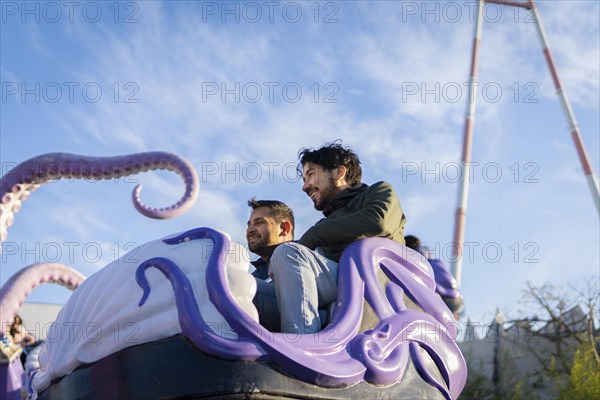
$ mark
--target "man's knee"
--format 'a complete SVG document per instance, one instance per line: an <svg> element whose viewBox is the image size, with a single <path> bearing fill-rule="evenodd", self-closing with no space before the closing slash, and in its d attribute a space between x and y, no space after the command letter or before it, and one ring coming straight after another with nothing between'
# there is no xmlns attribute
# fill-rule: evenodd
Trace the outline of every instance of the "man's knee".
<svg viewBox="0 0 600 400"><path fill-rule="evenodd" d="M270 261L270 267L274 275L277 276L279 272L292 272L296 273L305 269L312 270L312 265L314 262L311 256L312 251L308 248L300 244L293 242L287 242L278 246L275 250Z"/></svg>
<svg viewBox="0 0 600 400"><path fill-rule="evenodd" d="M304 246L294 242L287 242L283 243L276 247L271 258L271 265L277 264L278 265L286 263L296 263L300 258L304 258L301 254L311 250Z"/></svg>

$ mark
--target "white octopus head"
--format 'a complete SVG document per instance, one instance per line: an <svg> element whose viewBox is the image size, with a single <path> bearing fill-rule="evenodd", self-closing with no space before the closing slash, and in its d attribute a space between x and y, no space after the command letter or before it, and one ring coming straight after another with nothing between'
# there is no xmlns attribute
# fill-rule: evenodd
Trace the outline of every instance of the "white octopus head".
<svg viewBox="0 0 600 400"><path fill-rule="evenodd" d="M166 244L163 240L177 235L172 235L166 238L146 243L113 262L85 280L74 292L59 314L55 322L48 331L47 340L40 351L39 360L40 366L32 381L33 389L37 392L44 390L52 380L67 375L81 364L92 363L127 347L158 340L181 333L174 291L168 279L158 270L150 268L145 273L152 292L143 306L139 306L143 291L136 281L136 270L143 261L156 257L171 259L185 274L191 283L201 316L217 334L230 339L237 335L208 298L206 280L206 268L214 246L211 240L205 239L186 241L175 246ZM258 313L252 301L257 286L249 270L249 256L246 248L238 243L231 242L224 261L228 288L239 307L258 323Z"/></svg>

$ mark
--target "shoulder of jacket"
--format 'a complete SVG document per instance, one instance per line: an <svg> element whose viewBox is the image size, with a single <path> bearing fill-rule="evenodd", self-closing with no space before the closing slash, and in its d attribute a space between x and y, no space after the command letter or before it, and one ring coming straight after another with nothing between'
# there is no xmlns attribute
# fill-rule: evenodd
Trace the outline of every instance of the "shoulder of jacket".
<svg viewBox="0 0 600 400"><path fill-rule="evenodd" d="M380 181L370 185L367 189L368 191L372 191L387 190L394 191L394 190L393 186L389 183L385 181Z"/></svg>
<svg viewBox="0 0 600 400"><path fill-rule="evenodd" d="M380 187L382 186L387 187L391 187L393 186L389 183L385 181L379 181L371 185L371 187Z"/></svg>

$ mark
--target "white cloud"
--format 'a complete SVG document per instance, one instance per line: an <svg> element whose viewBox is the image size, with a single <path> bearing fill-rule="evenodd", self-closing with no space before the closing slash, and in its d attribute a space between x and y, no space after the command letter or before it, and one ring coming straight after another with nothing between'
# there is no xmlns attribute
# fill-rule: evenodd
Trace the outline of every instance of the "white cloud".
<svg viewBox="0 0 600 400"><path fill-rule="evenodd" d="M551 50L555 57L559 75L563 81L563 86L569 94L571 101L579 107L595 109L599 108L600 76L600 22L598 18L600 11L600 3L593 1L584 0L580 1L545 1L539 7Z"/></svg>

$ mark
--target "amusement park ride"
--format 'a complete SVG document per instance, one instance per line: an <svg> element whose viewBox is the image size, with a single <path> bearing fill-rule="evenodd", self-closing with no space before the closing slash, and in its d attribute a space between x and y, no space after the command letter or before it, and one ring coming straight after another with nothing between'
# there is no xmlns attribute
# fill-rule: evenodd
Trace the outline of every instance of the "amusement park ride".
<svg viewBox="0 0 600 400"><path fill-rule="evenodd" d="M0 398L19 399L22 395L40 399L147 398L300 398L323 399L370 398L386 399L417 398L457 399L466 383L466 363L456 343L456 320L440 296L431 265L418 253L387 239L373 238L358 241L349 246L341 258L337 304L328 326L316 334L294 335L270 332L260 325L252 300L256 285L248 270L246 249L223 233L207 228L197 228L144 244L135 249L138 262L132 263L125 255L86 279L67 265L37 264L23 268L0 288ZM192 165L174 154L155 152L116 157L89 157L60 153L47 154L24 161L1 178L0 238L3 243L22 202L45 181L63 178L108 179L161 168L176 172L185 180L185 194L174 206L156 210L141 203L139 186L133 192L133 204L140 213L152 218L171 218L184 213L194 202L198 194L198 177ZM43 283L57 283L75 290L57 317L52 329L69 326L73 335L54 335L58 340L46 342L30 353L24 369L19 359L21 346L13 343L7 327L32 289ZM555 67L534 1L521 2L480 0L474 40L470 79L471 88L465 124L462 163L470 162L475 103L473 86L477 79L477 65L482 26L482 11L485 2L526 8L533 13L549 66L597 207L599 191L570 106ZM455 230L456 258L451 270L458 283L461 277L460 249L463 242L469 177L465 172L459 191Z"/></svg>
<svg viewBox="0 0 600 400"><path fill-rule="evenodd" d="M460 286L462 271L462 251L464 243L464 238L468 193L470 179L468 166L471 160L471 152L476 102L475 88L478 78L479 49L482 35L484 3L488 3L527 9L531 12L548 66L564 113L569 125L569 129L591 192L593 201L600 215L600 191L598 179L593 170L586 150L571 106L567 96L566 89L562 86L541 19L539 9L534 0L520 1L490 0L479 0L472 50L471 65L469 79L469 93L463 139L462 157L461 161L464 173L459 187L457 205L455 216L454 242L451 264L451 272Z"/></svg>

